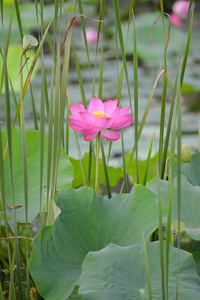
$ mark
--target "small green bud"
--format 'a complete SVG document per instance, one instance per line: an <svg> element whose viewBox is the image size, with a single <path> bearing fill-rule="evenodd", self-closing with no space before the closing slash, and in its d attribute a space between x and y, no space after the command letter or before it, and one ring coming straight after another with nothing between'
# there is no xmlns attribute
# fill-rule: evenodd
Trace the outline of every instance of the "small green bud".
<svg viewBox="0 0 200 300"><path fill-rule="evenodd" d="M190 150L188 145L187 144L183 144L181 147L181 160L186 163L190 162L192 153L191 154L191 150Z"/></svg>
<svg viewBox="0 0 200 300"><path fill-rule="evenodd" d="M38 45L38 41L37 40L34 36L26 34L25 34L23 38L23 48L25 52L37 46Z"/></svg>

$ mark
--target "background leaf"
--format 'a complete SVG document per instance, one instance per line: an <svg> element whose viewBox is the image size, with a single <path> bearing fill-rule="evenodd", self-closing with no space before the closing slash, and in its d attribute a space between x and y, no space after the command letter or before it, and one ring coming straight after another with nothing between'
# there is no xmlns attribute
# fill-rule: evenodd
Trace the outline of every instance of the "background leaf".
<svg viewBox="0 0 200 300"><path fill-rule="evenodd" d="M137 35L138 56L142 59L146 61L152 61L159 64L162 62L163 56L163 48L164 40L162 24L162 19L159 11L155 12L147 12L141 13L135 18ZM167 57L168 61L174 61L178 56L182 46L183 35L183 31L171 25L170 34L170 38L167 53ZM133 43L131 37L133 34L133 30L134 29L130 28L126 51L128 55L133 53ZM191 44L191 50L193 53L198 40L194 38ZM168 16L165 19L165 32L169 31L168 30L169 22ZM122 28L124 36L126 36L127 28L128 24L124 24ZM156 24L153 23L157 20Z"/></svg>
<svg viewBox="0 0 200 300"><path fill-rule="evenodd" d="M20 76L17 75L20 73L19 63L20 61L20 56L22 52L22 48L20 46L16 45L10 45L8 49L7 62L8 74L12 83L15 92L20 92ZM23 73L24 84L26 78L28 74L28 72L31 67L31 60L29 59L26 63L22 71ZM26 57L31 57L33 60L34 56L34 51L28 51ZM2 70L3 64L3 60L1 56L0 57L0 71ZM37 65L36 67L32 73L31 77L32 79L35 75L37 71ZM25 62L25 55L22 60L22 66Z"/></svg>
<svg viewBox="0 0 200 300"><path fill-rule="evenodd" d="M26 130L27 163L28 167L28 221L33 220L40 211L40 131L30 131ZM13 158L13 169L14 187L15 205L24 205L24 194L23 179L22 160L22 156L20 134L21 131L20 128L14 128L12 132ZM59 190L70 187L73 176L73 169L64 150L61 148L60 158L58 171L57 186L57 190ZM5 188L5 196L7 204L13 205L12 200L12 195L10 173L8 152L5 158L4 166ZM46 198L47 162L47 152L48 138L45 134L44 145L44 161L43 184L43 202ZM25 222L25 211L24 206L16 209L16 216L18 222ZM3 145L4 149L7 142L7 131L2 131L2 135ZM8 209L8 214L13 215L13 210Z"/></svg>
<svg viewBox="0 0 200 300"><path fill-rule="evenodd" d="M84 186L84 182L83 175L81 169L80 161L72 158L69 158L74 168L74 178L72 183L72 187L76 188L74 187ZM121 178L123 178L123 172L121 168L115 168L111 166L108 166L107 169L109 177L110 186L116 186L116 185L120 179ZM101 184L105 184L105 177L102 159L100 159L99 162L99 179ZM95 167L94 159L92 162L91 170L91 174L90 187L94 187ZM84 165L86 170L88 170L89 166L89 153L85 153L83 160Z"/></svg>
<svg viewBox="0 0 200 300"><path fill-rule="evenodd" d="M154 177L157 175L157 171L158 165L157 167L158 159L158 152L150 159L149 164L149 168L147 177L147 181L149 181ZM129 179L132 185L137 182L136 169L136 159L134 158L132 158L130 166L128 170ZM139 176L139 183L142 183L143 181L145 169L147 161L144 161L138 160ZM131 156L131 152L128 152L126 155L126 167L127 165L128 167Z"/></svg>

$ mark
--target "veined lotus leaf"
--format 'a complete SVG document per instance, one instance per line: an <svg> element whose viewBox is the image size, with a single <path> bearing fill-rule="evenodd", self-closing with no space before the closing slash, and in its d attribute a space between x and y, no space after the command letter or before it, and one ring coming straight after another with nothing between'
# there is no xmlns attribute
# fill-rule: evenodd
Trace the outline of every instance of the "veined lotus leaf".
<svg viewBox="0 0 200 300"><path fill-rule="evenodd" d="M50 300L56 299L63 300L67 298L73 290L73 286L78 284L81 271L82 263L89 251L97 251L105 247L111 242L122 246L126 246L135 243L142 244L142 227L146 241L151 234L158 226L158 209L157 196L150 191L146 187L139 185L135 185L134 189L128 194L121 194L109 199L97 195L95 191L88 187L83 187L77 190L71 189L60 191L57 198L57 206L61 209L61 213L57 218L52 226L42 229L39 233L34 242L34 248L29 265L32 276L36 284L40 294L46 299ZM166 206L162 201L162 215L166 218Z"/></svg>
<svg viewBox="0 0 200 300"><path fill-rule="evenodd" d="M199 199L200 191L200 186L193 186L187 179L183 174L181 180L181 208L180 221L185 225L184 230L191 238L196 240L200 240L200 213L199 215L200 207L200 203ZM168 201L169 181L159 180L161 179L153 178L147 185L148 189L149 189L156 194L158 193L158 179L159 181L160 191L161 197L165 202L168 206ZM172 222L178 219L177 210L177 182L175 178L174 182L173 193L172 217Z"/></svg>
<svg viewBox="0 0 200 300"><path fill-rule="evenodd" d="M133 245L128 247L122 247L111 244L97 252L90 252L87 256L83 264L82 270L82 274L80 278L80 286L79 293L81 293L84 300L132 300L150 299L149 295L146 267L144 258L145 256L144 246ZM176 299L178 256L179 255L178 299L186 300L191 299L198 300L200 293L200 279L197 275L194 262L191 254L181 249L178 255L178 249L170 245L169 258L168 299ZM162 299L162 291L160 267L160 252L159 241L146 244L152 298L151 299L158 300Z"/></svg>

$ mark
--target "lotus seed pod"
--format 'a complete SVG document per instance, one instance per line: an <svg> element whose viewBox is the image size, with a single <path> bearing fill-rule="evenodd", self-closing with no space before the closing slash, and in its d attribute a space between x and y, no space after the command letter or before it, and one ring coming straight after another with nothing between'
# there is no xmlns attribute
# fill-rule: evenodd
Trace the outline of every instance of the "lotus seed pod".
<svg viewBox="0 0 200 300"><path fill-rule="evenodd" d="M34 36L26 34L25 34L23 38L23 49L25 52L37 46L38 45L38 41L37 40Z"/></svg>
<svg viewBox="0 0 200 300"><path fill-rule="evenodd" d="M187 144L183 144L181 147L181 160L186 163L189 162L190 162L192 153L191 154L191 150L190 150L188 145Z"/></svg>
<svg viewBox="0 0 200 300"><path fill-rule="evenodd" d="M178 221L176 220L174 220L171 225L172 232L174 233L178 233ZM180 232L182 232L184 230L185 226L183 222L181 220L180 223Z"/></svg>

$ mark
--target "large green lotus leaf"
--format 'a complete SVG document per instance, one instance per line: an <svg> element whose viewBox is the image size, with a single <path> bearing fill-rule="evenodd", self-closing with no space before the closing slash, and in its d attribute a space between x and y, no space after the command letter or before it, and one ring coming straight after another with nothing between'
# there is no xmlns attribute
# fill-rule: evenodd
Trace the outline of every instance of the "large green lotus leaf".
<svg viewBox="0 0 200 300"><path fill-rule="evenodd" d="M72 158L69 158L74 168L74 178L71 186L75 188L80 186L84 186L84 181L81 166L80 161ZM110 166L109 165L107 169L109 178L110 186L116 186L116 185L120 179L121 178L123 177L123 172L121 168L119 168L115 169L114 167ZM99 162L99 179L101 184L105 184L105 177L102 159L100 159ZM94 188L95 168L95 164L93 159L91 167L91 175L90 186ZM89 154L85 153L82 163L83 163L85 170L88 170L89 166ZM85 178L86 183L87 181L86 176L84 174Z"/></svg>
<svg viewBox="0 0 200 300"><path fill-rule="evenodd" d="M144 246L140 247L137 245L133 245L126 247L122 247L112 244L97 252L90 252L87 256L83 264L82 270L82 274L80 278L80 287L79 291L82 295L84 300L134 300L149 299L148 285L146 271ZM200 279L197 275L194 262L191 254L180 249L179 256L179 290L178 299L185 300L191 299L198 300L200 293ZM152 300L158 300L162 299L162 293L160 269L160 255L159 242L146 243L152 296ZM170 246L169 259L168 299L176 299L177 265L177 248Z"/></svg>
<svg viewBox="0 0 200 300"><path fill-rule="evenodd" d="M40 210L40 131L30 131L26 130L27 161L28 169L28 221L32 220L36 217ZM24 193L22 161L21 136L21 132L20 128L14 128L12 132L12 146L13 170L14 192L15 205L24 205ZM70 187L73 177L73 169L64 150L61 147L57 181L57 190L59 190ZM7 152L4 165L5 189L5 194L7 205L13 205L12 196L12 192L9 160L8 151ZM45 134L44 143L44 155L43 180L42 201L46 200L47 171L48 140L48 138ZM25 208L23 206L16 209L17 222L25 222ZM2 131L2 139L4 149L7 142L7 130ZM8 212L13 217L13 210L9 209ZM43 202L42 204L42 210L43 208Z"/></svg>
<svg viewBox="0 0 200 300"><path fill-rule="evenodd" d="M181 181L181 211L180 218L183 223L185 227L184 229L192 239L200 240L200 186L194 186L188 182L187 178L182 174ZM168 206L168 201L169 181L159 180L160 189L161 197L165 202ZM173 194L172 217L172 222L178 219L177 214L177 182L178 181L174 180ZM156 194L158 193L158 180L159 179L155 178L147 184L148 189L149 189Z"/></svg>
<svg viewBox="0 0 200 300"><path fill-rule="evenodd" d="M200 186L200 152L199 152L197 153L196 153L191 156L191 160L190 163L187 163L181 166L181 171L187 178L190 183L195 186Z"/></svg>
<svg viewBox="0 0 200 300"><path fill-rule="evenodd" d="M19 61L20 63L20 56L22 52L22 48L20 46L16 45L10 45L8 49L7 60L7 64L8 74L14 88L15 92L20 92L20 76L18 76L20 72ZM28 72L31 67L31 60L29 59L24 67L22 71L23 73L23 78L24 84L28 73ZM34 51L28 51L27 53L27 57L31 57L33 60L34 56ZM1 55L0 57L0 71L2 70L3 64L3 60ZM32 79L35 75L37 70L37 64L33 71L31 77ZM22 66L25 62L25 55L22 60Z"/></svg>
<svg viewBox="0 0 200 300"><path fill-rule="evenodd" d="M135 243L142 244L142 226L146 240L158 225L158 209L157 196L150 191L145 187L140 185L136 185L130 194L121 194L109 199L97 195L95 191L88 187L82 187L76 190L70 189L60 191L57 198L57 205L60 209L61 213L57 218L52 226L47 227L40 231L34 242L34 249L30 261L29 267L33 278L41 295L46 299L50 300L57 299L61 300L67 298L70 294L74 285L78 283L81 272L82 263L89 251L96 251L103 248L112 242L119 245L126 246ZM163 217L166 217L166 205L162 201L162 207Z"/></svg>
<svg viewBox="0 0 200 300"><path fill-rule="evenodd" d="M184 242L180 241L180 249L187 251L191 253L192 253L196 266L197 272L197 273L200 277L200 250L199 252L200 246L200 241L194 240L193 241L191 246L191 241L188 241L187 237L185 235L185 237L187 241ZM174 246L177 247L178 247L178 238L175 238L174 242Z"/></svg>

